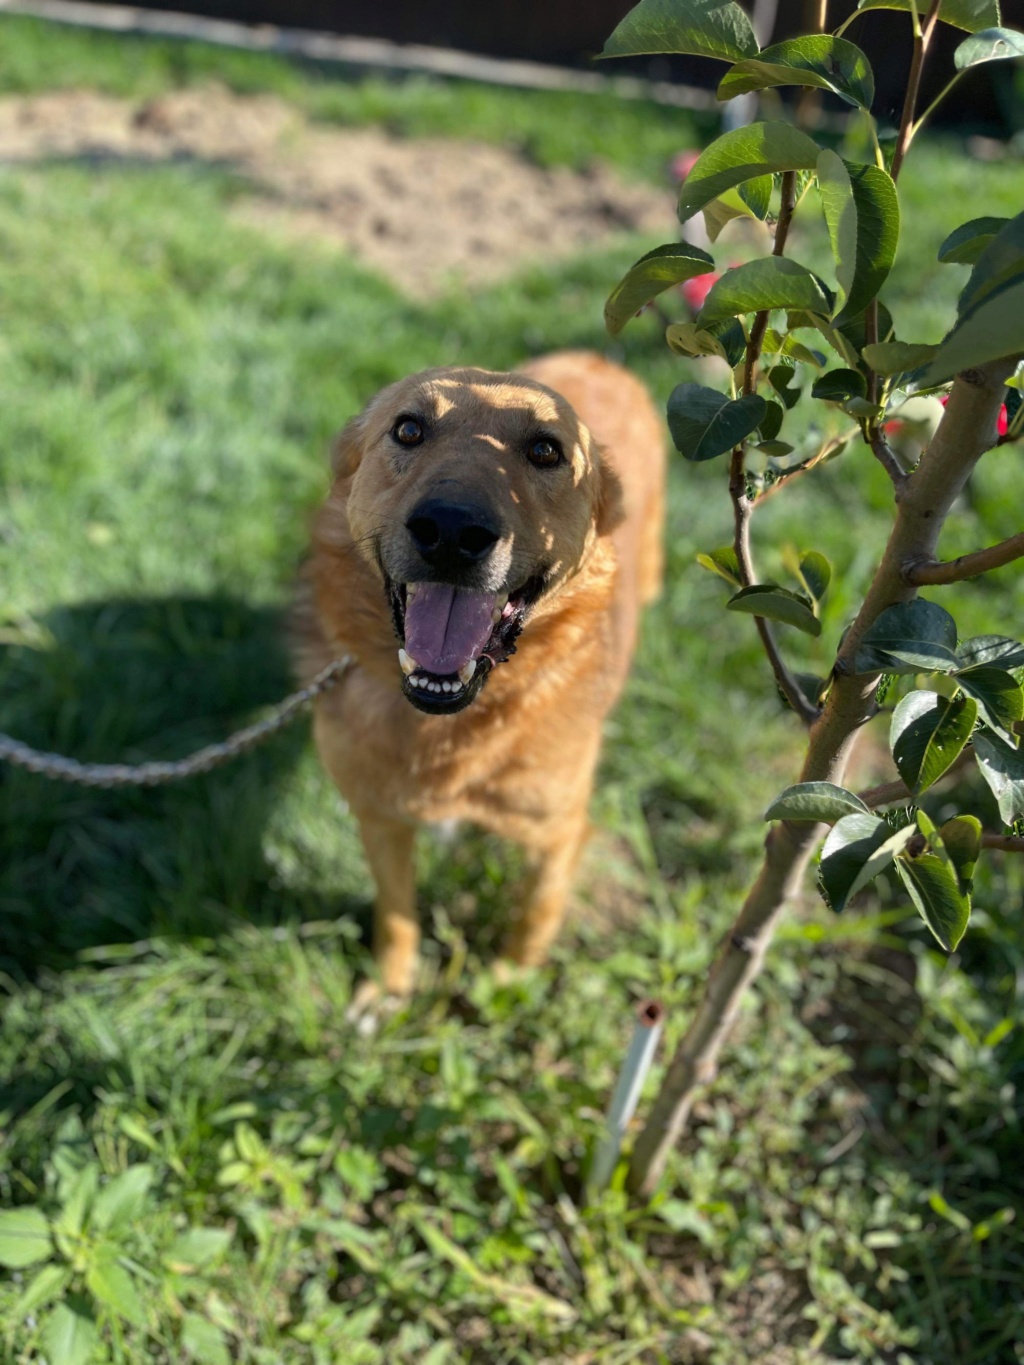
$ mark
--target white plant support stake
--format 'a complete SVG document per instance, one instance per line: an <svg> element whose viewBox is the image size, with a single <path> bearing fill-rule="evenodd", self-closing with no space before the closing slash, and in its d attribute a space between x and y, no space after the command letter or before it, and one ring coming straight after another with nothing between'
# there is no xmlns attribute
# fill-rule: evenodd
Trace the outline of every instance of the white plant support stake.
<svg viewBox="0 0 1024 1365"><path fill-rule="evenodd" d="M595 1154L587 1184L588 1191L595 1194L606 1187L616 1164L625 1132L634 1114L663 1029L664 1013L662 1006L653 1000L640 1003L633 1036L610 1103L606 1119L606 1133Z"/></svg>

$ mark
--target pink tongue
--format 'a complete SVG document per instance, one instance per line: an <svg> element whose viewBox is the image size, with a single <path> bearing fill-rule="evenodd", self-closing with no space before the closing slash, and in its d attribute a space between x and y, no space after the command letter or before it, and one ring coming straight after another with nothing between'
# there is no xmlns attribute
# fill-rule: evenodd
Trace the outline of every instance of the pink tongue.
<svg viewBox="0 0 1024 1365"><path fill-rule="evenodd" d="M405 649L423 670L437 674L452 674L480 655L493 629L492 615L496 600L496 593L459 590L449 585L434 583L421 583L407 602L405 618Z"/></svg>

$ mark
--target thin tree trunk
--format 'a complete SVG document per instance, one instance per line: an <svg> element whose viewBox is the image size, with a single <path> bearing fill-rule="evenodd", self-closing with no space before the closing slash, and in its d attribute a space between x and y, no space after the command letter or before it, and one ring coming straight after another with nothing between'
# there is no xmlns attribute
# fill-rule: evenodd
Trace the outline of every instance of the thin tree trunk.
<svg viewBox="0 0 1024 1365"><path fill-rule="evenodd" d="M854 655L868 628L884 608L915 596L917 590L909 578L913 566L935 559L938 540L946 516L981 456L996 443L996 418L1005 395L1004 383L1017 362L1007 358L958 375L943 418L917 469L898 490L895 522L883 557L836 661L834 679L823 713L811 729L800 781L830 781L840 785L856 730L871 716L878 676L853 673ZM712 967L705 995L675 1054L649 1118L635 1146L629 1176L631 1190L649 1196L659 1182L668 1154L686 1125L698 1090L715 1077L719 1053L739 1010L744 992L759 972L781 913L798 895L806 866L821 834L821 826L781 821L768 834L762 868Z"/></svg>

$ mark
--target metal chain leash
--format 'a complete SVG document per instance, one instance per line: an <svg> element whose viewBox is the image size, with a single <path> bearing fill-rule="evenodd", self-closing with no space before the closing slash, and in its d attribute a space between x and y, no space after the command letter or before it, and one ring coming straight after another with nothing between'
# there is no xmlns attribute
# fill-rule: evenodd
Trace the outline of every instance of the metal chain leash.
<svg viewBox="0 0 1024 1365"><path fill-rule="evenodd" d="M221 742L207 746L181 760L169 762L148 762L136 765L120 764L89 764L55 754L37 750L0 732L0 759L45 778L96 788L148 787L175 782L218 767L259 744L288 725L318 696L335 686L354 664L353 656L345 655L329 664L306 686L291 694L264 719L238 731Z"/></svg>

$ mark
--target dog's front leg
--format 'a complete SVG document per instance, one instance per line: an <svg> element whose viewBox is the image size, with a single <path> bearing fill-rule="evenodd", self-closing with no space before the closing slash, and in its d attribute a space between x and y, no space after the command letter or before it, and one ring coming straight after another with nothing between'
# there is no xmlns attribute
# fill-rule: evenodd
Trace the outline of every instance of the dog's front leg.
<svg viewBox="0 0 1024 1365"><path fill-rule="evenodd" d="M360 832L377 890L373 931L373 955L380 977L380 987L386 995L403 996L411 994L418 960L420 930L415 901L414 868L415 827L404 823L375 818L360 818Z"/></svg>
<svg viewBox="0 0 1024 1365"><path fill-rule="evenodd" d="M518 966L536 966L544 961L562 923L576 865L588 831L586 810L559 824L558 831L528 848L533 865L520 911L502 946L500 957Z"/></svg>

